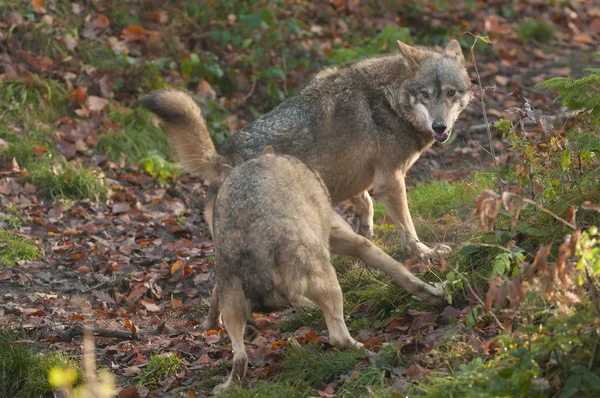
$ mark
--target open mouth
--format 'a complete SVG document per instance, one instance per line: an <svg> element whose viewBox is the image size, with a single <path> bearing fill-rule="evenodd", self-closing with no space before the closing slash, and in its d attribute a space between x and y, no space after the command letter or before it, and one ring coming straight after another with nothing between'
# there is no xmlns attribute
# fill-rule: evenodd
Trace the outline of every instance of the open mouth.
<svg viewBox="0 0 600 398"><path fill-rule="evenodd" d="M436 133L434 132L433 134L435 141L439 143L443 143L447 141L449 139L450 135L450 131L446 131L442 133Z"/></svg>

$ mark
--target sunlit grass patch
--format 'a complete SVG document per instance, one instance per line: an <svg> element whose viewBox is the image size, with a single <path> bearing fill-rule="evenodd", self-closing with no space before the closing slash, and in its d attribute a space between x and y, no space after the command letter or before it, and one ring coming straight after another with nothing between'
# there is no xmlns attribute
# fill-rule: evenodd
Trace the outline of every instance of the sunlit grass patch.
<svg viewBox="0 0 600 398"><path fill-rule="evenodd" d="M176 355L167 353L165 354L153 354L147 364L137 376L137 381L138 385L145 385L151 388L157 387L159 381L164 378L175 374L181 368L181 359Z"/></svg>
<svg viewBox="0 0 600 398"><path fill-rule="evenodd" d="M0 118L7 120L8 117L13 117L21 119L27 122L34 122L38 120L46 122L54 121L58 118L67 114L68 96L66 88L58 82L51 79L41 79L37 75L33 75L26 80L17 80L0 83Z"/></svg>
<svg viewBox="0 0 600 398"><path fill-rule="evenodd" d="M53 166L45 162L39 162L32 165L28 172L24 177L25 181L30 183L37 187L41 193L46 195L54 199L58 198L99 200L103 198L107 191L107 187L99 174L95 171L78 164L72 162Z"/></svg>
<svg viewBox="0 0 600 398"><path fill-rule="evenodd" d="M24 260L28 261L35 260L41 253L41 249L33 244L30 240L27 239L10 232L0 230L0 265L13 266L17 261Z"/></svg>
<svg viewBox="0 0 600 398"><path fill-rule="evenodd" d="M6 328L0 328L0 397L40 397L53 392L48 379L49 369L54 368L67 368L76 369L77 375L76 385L83 381L82 373L77 363L73 360L57 352L39 353L39 349L32 347L30 342L16 343L16 341L28 339L24 333L14 332Z"/></svg>
<svg viewBox="0 0 600 398"><path fill-rule="evenodd" d="M111 108L109 112L109 117L119 126L101 137L96 148L96 152L106 154L111 160L116 161L123 153L130 164L138 164L151 153L159 155L168 162L172 161L171 153L169 148L168 139L165 133L153 123L151 115L148 111L140 108L127 112L123 114Z"/></svg>
<svg viewBox="0 0 600 398"><path fill-rule="evenodd" d="M385 371L378 366L373 364L371 364L353 372L350 377L350 380L341 387L336 396L348 398L362 396L368 396L368 392L372 387L385 385Z"/></svg>
<svg viewBox="0 0 600 398"><path fill-rule="evenodd" d="M245 388L238 383L230 390L218 396L225 398L283 398L304 398L314 396L315 392L313 389L305 387L294 386L290 383L286 382L275 382L259 381L253 386Z"/></svg>
<svg viewBox="0 0 600 398"><path fill-rule="evenodd" d="M365 354L359 350L352 349L332 350L320 352L320 346L314 346L310 345L303 347L292 347L287 358L281 364L281 372L277 377L277 381L297 382L302 381L307 382L312 388L322 388L323 385L351 371L359 362L365 358Z"/></svg>

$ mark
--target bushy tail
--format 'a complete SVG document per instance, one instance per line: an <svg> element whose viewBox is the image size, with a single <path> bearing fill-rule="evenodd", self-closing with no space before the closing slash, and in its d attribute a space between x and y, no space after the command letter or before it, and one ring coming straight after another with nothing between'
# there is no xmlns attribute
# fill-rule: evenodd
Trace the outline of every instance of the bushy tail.
<svg viewBox="0 0 600 398"><path fill-rule="evenodd" d="M230 168L226 159L218 154L210 135L200 108L189 94L179 90L167 89L155 91L149 95L144 97L139 101L142 106L155 114L161 119L170 139L171 145L175 152L179 163L191 174L200 176L214 183L219 183Z"/></svg>

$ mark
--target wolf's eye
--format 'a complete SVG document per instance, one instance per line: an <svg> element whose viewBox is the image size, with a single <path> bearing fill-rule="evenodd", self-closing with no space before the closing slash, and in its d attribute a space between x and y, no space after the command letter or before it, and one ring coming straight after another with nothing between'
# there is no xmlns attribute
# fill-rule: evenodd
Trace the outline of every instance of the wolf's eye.
<svg viewBox="0 0 600 398"><path fill-rule="evenodd" d="M454 90L448 90L447 92L447 96L449 97L453 97L456 93L456 91Z"/></svg>
<svg viewBox="0 0 600 398"><path fill-rule="evenodd" d="M429 92L425 91L422 91L421 94L423 98L428 99L430 95L429 96Z"/></svg>

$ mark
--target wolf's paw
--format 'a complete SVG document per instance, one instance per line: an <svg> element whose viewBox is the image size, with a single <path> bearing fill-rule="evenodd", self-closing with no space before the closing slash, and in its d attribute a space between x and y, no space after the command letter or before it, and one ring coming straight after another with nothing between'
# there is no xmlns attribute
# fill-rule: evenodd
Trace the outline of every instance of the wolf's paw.
<svg viewBox="0 0 600 398"><path fill-rule="evenodd" d="M210 319L212 318L208 317L200 326L200 330L204 331L209 330L217 330L221 328L220 322L219 319L220 317Z"/></svg>
<svg viewBox="0 0 600 398"><path fill-rule="evenodd" d="M436 255L433 257L443 258L447 257L452 251L452 248L446 245L442 244L437 244L430 250Z"/></svg>
<svg viewBox="0 0 600 398"><path fill-rule="evenodd" d="M432 288L430 292L430 296L426 301L431 305L435 307L446 306L447 302L443 289L438 288L436 287L437 288Z"/></svg>
<svg viewBox="0 0 600 398"><path fill-rule="evenodd" d="M212 391L214 395L219 395L225 392L231 388L232 383L231 379L228 379L227 381L214 387L213 391Z"/></svg>
<svg viewBox="0 0 600 398"><path fill-rule="evenodd" d="M412 250L412 254L426 261L434 259L444 258L453 251L449 246L441 244L437 244L432 248L420 242L415 242L415 244L411 245Z"/></svg>

